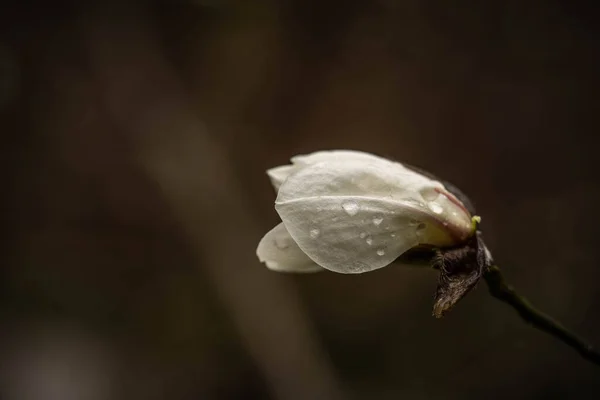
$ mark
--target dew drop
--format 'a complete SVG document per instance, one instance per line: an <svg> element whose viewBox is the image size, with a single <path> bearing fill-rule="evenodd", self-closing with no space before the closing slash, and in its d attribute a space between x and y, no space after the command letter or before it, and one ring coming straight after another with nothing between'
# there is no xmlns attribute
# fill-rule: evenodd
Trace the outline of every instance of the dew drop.
<svg viewBox="0 0 600 400"><path fill-rule="evenodd" d="M429 187L421 190L420 193L424 200L428 201L428 202L436 200L439 196L440 194L436 189L436 188Z"/></svg>
<svg viewBox="0 0 600 400"><path fill-rule="evenodd" d="M352 201L350 201L342 203L342 207L348 215L353 216L357 214L359 210L359 206L356 202Z"/></svg>
<svg viewBox="0 0 600 400"><path fill-rule="evenodd" d="M435 202L432 202L428 204L428 205L431 210L432 211L437 214L442 214L444 210L442 206L439 204Z"/></svg>
<svg viewBox="0 0 600 400"><path fill-rule="evenodd" d="M379 216L373 218L373 224L377 226L378 226L383 222L383 218Z"/></svg>
<svg viewBox="0 0 600 400"><path fill-rule="evenodd" d="M415 232L418 239L420 240L423 234L425 229L426 229L426 224L424 223L420 223L416 228L416 232Z"/></svg>
<svg viewBox="0 0 600 400"><path fill-rule="evenodd" d="M315 228L310 230L310 236L312 239L316 239L319 235L320 234L320 230Z"/></svg>
<svg viewBox="0 0 600 400"><path fill-rule="evenodd" d="M365 238L367 234L365 232L361 232L359 236L360 236L361 239L364 239Z"/></svg>
<svg viewBox="0 0 600 400"><path fill-rule="evenodd" d="M394 237L396 237L396 235L397 234L393 233L389 236Z"/></svg>
<svg viewBox="0 0 600 400"><path fill-rule="evenodd" d="M378 249L376 253L378 254L376 255L383 256L385 255L385 250L383 249Z"/></svg>
<svg viewBox="0 0 600 400"><path fill-rule="evenodd" d="M366 242L369 246L372 245L373 241L371 237L367 237L366 240Z"/></svg>
<svg viewBox="0 0 600 400"><path fill-rule="evenodd" d="M281 250L286 250L289 246L289 241L285 238L277 237L274 241L277 248Z"/></svg>

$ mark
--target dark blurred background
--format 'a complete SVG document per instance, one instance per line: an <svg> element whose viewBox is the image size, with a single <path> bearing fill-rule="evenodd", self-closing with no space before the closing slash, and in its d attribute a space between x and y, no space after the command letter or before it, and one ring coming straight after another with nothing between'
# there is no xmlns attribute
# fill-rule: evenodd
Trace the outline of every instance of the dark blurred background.
<svg viewBox="0 0 600 400"><path fill-rule="evenodd" d="M369 151L425 168L461 187L476 203L490 247L509 280L536 304L600 346L600 272L597 251L600 246L598 163L598 19L591 2L527 1L305 1L183 0L155 2L105 2L15 1L0 8L0 101L2 230L0 284L0 397L4 400L205 399L597 399L600 392L600 371L562 344L522 323L513 311L491 298L483 284L442 321L430 317L437 277L433 271L386 268L357 277L326 272L305 277L270 273L256 260L255 249L260 237L279 221L272 204L275 196L264 171L300 153L341 148Z"/></svg>

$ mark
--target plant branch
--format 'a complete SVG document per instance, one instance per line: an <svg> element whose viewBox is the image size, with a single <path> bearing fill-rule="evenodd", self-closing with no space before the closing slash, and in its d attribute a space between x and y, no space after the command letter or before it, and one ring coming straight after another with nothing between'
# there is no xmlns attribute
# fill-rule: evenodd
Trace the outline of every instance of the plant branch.
<svg viewBox="0 0 600 400"><path fill-rule="evenodd" d="M516 293L514 289L506 283L499 267L495 266L490 266L484 273L484 278L488 286L490 294L494 297L514 308L524 321L532 325L536 328L549 334L576 350L585 359L599 366L600 366L600 353L585 341L553 319L533 306L528 300Z"/></svg>

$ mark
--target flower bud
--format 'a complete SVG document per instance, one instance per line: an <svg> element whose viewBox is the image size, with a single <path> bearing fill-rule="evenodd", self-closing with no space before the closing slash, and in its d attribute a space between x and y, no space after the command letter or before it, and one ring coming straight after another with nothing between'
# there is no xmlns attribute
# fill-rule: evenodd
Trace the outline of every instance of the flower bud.
<svg viewBox="0 0 600 400"><path fill-rule="evenodd" d="M418 246L442 248L461 244L474 234L471 215L460 201L446 190L443 184L407 168L400 164L369 154L351 151L329 151L294 157L291 165L271 169L267 172L278 192L275 207L283 222L265 236L257 249L258 258L272 269L295 272L319 270L315 265L338 273L362 273L384 267L409 250Z"/></svg>

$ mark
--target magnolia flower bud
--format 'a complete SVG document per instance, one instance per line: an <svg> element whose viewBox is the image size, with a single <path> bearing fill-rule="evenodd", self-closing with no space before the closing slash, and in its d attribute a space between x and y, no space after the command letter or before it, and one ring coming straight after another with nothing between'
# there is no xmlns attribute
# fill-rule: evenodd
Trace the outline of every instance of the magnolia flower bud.
<svg viewBox="0 0 600 400"><path fill-rule="evenodd" d="M362 273L384 267L406 252L417 247L447 248L464 243L475 231L470 213L456 197L447 191L443 184L394 162L369 154L353 151L324 151L292 158L292 164L271 169L267 172L278 194L275 207L283 222L264 236L257 249L257 255L271 270L292 272L311 272L325 269L341 273Z"/></svg>

